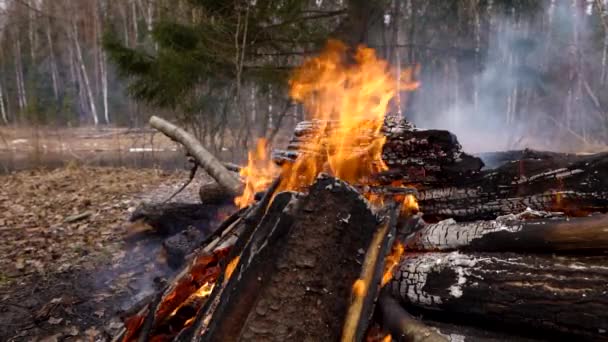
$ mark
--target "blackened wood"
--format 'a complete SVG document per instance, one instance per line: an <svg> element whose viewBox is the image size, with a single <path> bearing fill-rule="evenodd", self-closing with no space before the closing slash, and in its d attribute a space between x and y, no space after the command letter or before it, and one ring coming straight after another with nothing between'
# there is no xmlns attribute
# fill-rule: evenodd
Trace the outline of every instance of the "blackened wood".
<svg viewBox="0 0 608 342"><path fill-rule="evenodd" d="M220 211L228 211L235 206L231 204L223 205L212 204L208 205L197 203L187 203L169 202L171 203L155 204L142 203L132 214L129 219L132 222L141 220L152 227L156 233L162 236L171 236L180 232L190 226L196 227L206 236L212 234L219 223L217 219Z"/></svg>
<svg viewBox="0 0 608 342"><path fill-rule="evenodd" d="M434 224L426 224L420 222L416 232L403 239L406 250L417 251L440 251L456 250L479 251L518 251L527 253L552 252L574 252L590 254L605 254L608 250L608 214L577 218L569 218L563 217L543 219L523 220L518 218L513 215L489 221L464 222L458 223L451 218Z"/></svg>
<svg viewBox="0 0 608 342"><path fill-rule="evenodd" d="M223 186L216 182L212 182L201 185L199 189L199 198L203 204L228 204L233 203L235 196Z"/></svg>
<svg viewBox="0 0 608 342"><path fill-rule="evenodd" d="M443 312L453 316L468 317L470 322L483 321L502 322L532 328L573 334L591 339L607 339L608 321L608 271L604 257L559 257L544 255L525 255L506 253L486 254L482 253L466 254L453 252L447 253L406 254L395 274L391 286L392 294L401 299L405 304Z"/></svg>
<svg viewBox="0 0 608 342"><path fill-rule="evenodd" d="M251 277L252 272L247 272L250 267L268 267L269 263L262 262L268 260L263 256L275 254L277 249L273 248L276 244L278 237L284 235L286 230L290 229L293 221L293 217L299 210L299 201L296 195L292 193L280 193L273 200L259 225L250 230L249 234L242 235L234 246L230 258L233 268L230 274L225 273L220 276L209 299L197 316L189 336L183 336L182 340L202 341L227 340L234 340L240 331L244 318L250 309L256 294L247 290L258 286L256 277Z"/></svg>
<svg viewBox="0 0 608 342"><path fill-rule="evenodd" d="M546 159L528 159L508 163L497 169L466 177L455 179L446 187L419 189L420 210L428 217L439 218L452 218L459 220L493 219L501 215L524 211L528 208L547 211L562 211L570 215L579 216L594 212L608 212L608 153L604 153L577 158L572 163Z"/></svg>
<svg viewBox="0 0 608 342"><path fill-rule="evenodd" d="M450 340L447 337L439 333L437 329L429 327L409 314L399 303L395 298L391 296L387 288L381 291L378 301L378 309L381 318L382 326L385 330L391 333L392 340L396 341L421 342L446 342Z"/></svg>
<svg viewBox="0 0 608 342"><path fill-rule="evenodd" d="M439 184L448 182L452 179L477 173L483 166L483 162L478 158L464 153L455 135L445 130L427 130L417 129L410 123L404 119L388 114L380 133L387 137L383 149L382 158L390 170L377 175L376 180L385 184L389 184L393 181L399 181L409 184ZM306 121L297 125L293 136L286 150L278 150L273 152L273 158L279 164L293 161L301 154L325 154L317 148L326 148L317 145L318 137L331 135L336 128L336 122ZM376 132L361 132L353 137L353 147L353 155L363 151ZM315 140L315 144L309 144L311 140ZM325 132L319 132L323 127Z"/></svg>
<svg viewBox="0 0 608 342"><path fill-rule="evenodd" d="M540 151L529 149L525 149L523 150L502 151L496 152L486 152L475 155L483 160L486 168L490 169L494 169L504 165L506 163L529 159L536 160L545 160L566 165L586 156L582 154L564 153L545 151Z"/></svg>

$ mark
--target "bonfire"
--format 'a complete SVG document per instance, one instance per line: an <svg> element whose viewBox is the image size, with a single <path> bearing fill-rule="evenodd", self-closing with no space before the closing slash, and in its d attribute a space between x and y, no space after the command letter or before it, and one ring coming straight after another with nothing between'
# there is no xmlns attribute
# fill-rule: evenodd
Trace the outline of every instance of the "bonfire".
<svg viewBox="0 0 608 342"><path fill-rule="evenodd" d="M564 159L546 155L520 155L518 160L486 172L480 160L463 152L455 136L445 130L419 130L402 117L392 114L396 101L405 102L407 93L419 87L414 66L398 75L367 46L352 51L339 41L330 41L322 53L305 61L290 77L290 97L303 105L310 119L298 125L286 150L273 150L261 139L236 178L185 132L154 116L150 123L187 147L190 153L234 198L239 210L228 218L191 255L186 266L145 308L128 319L120 337L123 341L225 341L240 340L375 341L384 340L445 341L451 338L450 326L428 326L407 313L406 308L456 318L460 315L524 326L552 333L571 334L588 338L606 337L608 300L606 295L608 274L597 255L608 247L608 238L601 232L608 228L606 216L589 214L608 210L607 158L603 155ZM550 253L564 253L558 258Z"/></svg>

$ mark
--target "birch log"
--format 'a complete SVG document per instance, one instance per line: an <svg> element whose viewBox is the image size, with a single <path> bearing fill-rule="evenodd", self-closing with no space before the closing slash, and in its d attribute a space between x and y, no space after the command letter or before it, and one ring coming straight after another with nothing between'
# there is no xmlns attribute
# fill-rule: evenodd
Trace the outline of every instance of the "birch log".
<svg viewBox="0 0 608 342"><path fill-rule="evenodd" d="M407 254L395 272L391 287L392 293L407 305L444 312L450 315L468 315L472 321L480 320L511 324L523 324L529 327L585 336L595 340L608 338L608 269L604 257L558 257L547 255L524 255L504 253L486 254L466 254L452 252L446 253Z"/></svg>
<svg viewBox="0 0 608 342"><path fill-rule="evenodd" d="M243 187L241 182L227 170L218 159L202 146L196 138L184 130L161 118L156 116L152 116L149 121L151 126L169 137L173 140L183 145L191 156L198 162L200 166L232 195L241 195Z"/></svg>

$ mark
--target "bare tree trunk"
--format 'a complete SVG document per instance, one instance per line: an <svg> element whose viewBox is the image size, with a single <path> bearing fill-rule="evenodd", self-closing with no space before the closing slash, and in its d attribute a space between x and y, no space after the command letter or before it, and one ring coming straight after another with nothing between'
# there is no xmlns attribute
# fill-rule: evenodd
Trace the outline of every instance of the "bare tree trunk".
<svg viewBox="0 0 608 342"><path fill-rule="evenodd" d="M73 20L72 25L72 39L76 49L76 55L78 62L80 66L82 77L88 100L91 112L94 122L95 126L99 125L99 120L96 106L95 101L92 90L90 84L89 78L84 61L81 48L80 43L78 39L78 32L76 23Z"/></svg>
<svg viewBox="0 0 608 342"><path fill-rule="evenodd" d="M6 124L8 124L9 123L7 114L6 109L4 98L4 94L2 85L0 82L0 113L2 117L3 122Z"/></svg>
<svg viewBox="0 0 608 342"><path fill-rule="evenodd" d="M22 64L21 41L17 32L15 35L15 62L16 78L18 98L19 107L22 111L27 105L27 100L24 83L23 69Z"/></svg>
<svg viewBox="0 0 608 342"><path fill-rule="evenodd" d="M103 103L104 117L106 124L110 124L110 121L108 105L108 87L107 68L107 64L105 52L103 48L98 44L99 48L98 52L99 54L99 64L101 80L101 88ZM103 30L103 25L102 23L105 17L105 13L103 13L102 5L99 0L97 0L96 12L97 18L97 41L101 43L101 33Z"/></svg>
<svg viewBox="0 0 608 342"><path fill-rule="evenodd" d="M132 20L134 39L134 45L135 47L138 43L139 39L138 33L137 16L137 9L135 0L132 0L131 3Z"/></svg>
<svg viewBox="0 0 608 342"><path fill-rule="evenodd" d="M53 42L51 32L51 25L50 18L47 18L47 27L46 32L49 49L50 64L52 84L54 93L55 100L57 101L59 100L58 77L58 72L55 54L54 51Z"/></svg>
<svg viewBox="0 0 608 342"><path fill-rule="evenodd" d="M34 25L36 20L35 17L36 1L28 0L27 4L29 8L28 11L28 35L30 46L30 51L32 62L33 64L35 60L35 37L34 32L35 34Z"/></svg>

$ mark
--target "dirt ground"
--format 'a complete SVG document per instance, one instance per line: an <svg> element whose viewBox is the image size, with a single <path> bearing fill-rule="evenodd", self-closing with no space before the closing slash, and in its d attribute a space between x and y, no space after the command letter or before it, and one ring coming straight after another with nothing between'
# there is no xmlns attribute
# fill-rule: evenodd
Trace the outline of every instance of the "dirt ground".
<svg viewBox="0 0 608 342"><path fill-rule="evenodd" d="M152 293L156 282L170 274L160 252L160 238L151 236L131 243L125 238L131 226L126 223L130 213L142 202L161 202L187 179L187 171L169 173L155 169L102 168L72 166L48 171L24 171L0 176L0 293L0 341L107 341L122 327L119 317L122 312ZM197 202L197 184L192 184L174 201ZM197 183L209 180L201 177Z"/></svg>

